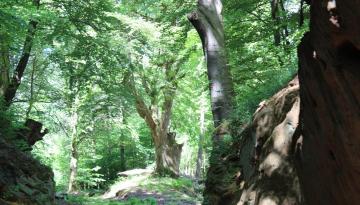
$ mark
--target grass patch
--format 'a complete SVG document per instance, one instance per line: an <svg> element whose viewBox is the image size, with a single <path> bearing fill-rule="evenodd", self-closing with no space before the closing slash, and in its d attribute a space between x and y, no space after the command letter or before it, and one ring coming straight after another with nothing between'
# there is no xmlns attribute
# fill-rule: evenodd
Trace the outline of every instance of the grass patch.
<svg viewBox="0 0 360 205"><path fill-rule="evenodd" d="M150 197L145 199L131 198L126 201L120 201L107 199L102 199L97 197L77 196L69 196L67 200L66 201L72 204L77 205L157 205L156 199Z"/></svg>
<svg viewBox="0 0 360 205"><path fill-rule="evenodd" d="M199 204L202 200L202 188L201 188L189 178L180 177L175 179L168 177L158 177L150 175L136 175L138 176L122 177L115 183L111 187L103 196L96 195L90 198L85 194L78 196L69 196L67 200L70 203L74 205L148 205L155 205L165 202L170 205L177 204L181 202L186 202L186 204Z"/></svg>

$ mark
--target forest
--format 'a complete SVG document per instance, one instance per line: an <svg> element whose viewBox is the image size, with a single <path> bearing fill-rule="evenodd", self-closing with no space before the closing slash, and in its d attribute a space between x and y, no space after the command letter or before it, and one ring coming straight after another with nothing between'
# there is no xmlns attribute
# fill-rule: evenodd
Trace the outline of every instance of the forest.
<svg viewBox="0 0 360 205"><path fill-rule="evenodd" d="M360 0L108 0L0 0L0 205L244 205L354 205L360 202L360 24Z"/></svg>

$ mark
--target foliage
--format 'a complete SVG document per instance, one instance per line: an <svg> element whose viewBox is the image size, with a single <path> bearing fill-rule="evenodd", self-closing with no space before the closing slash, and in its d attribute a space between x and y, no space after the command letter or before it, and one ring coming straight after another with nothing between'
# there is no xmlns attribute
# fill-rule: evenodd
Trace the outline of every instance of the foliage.
<svg viewBox="0 0 360 205"><path fill-rule="evenodd" d="M121 202L113 200L105 200L97 198L92 198L84 196L70 196L68 200L67 198L67 202L82 205L127 205L155 205L157 204L155 200L156 199L150 198L143 199L131 198L125 202Z"/></svg>
<svg viewBox="0 0 360 205"><path fill-rule="evenodd" d="M13 113L5 109L5 107L4 103L0 98L0 137L10 139L14 137L16 133L16 127L13 123L14 119Z"/></svg>
<svg viewBox="0 0 360 205"><path fill-rule="evenodd" d="M135 88L147 106L157 110L156 114L160 115L164 111L163 104L169 96L173 98L169 131L176 133L178 142L184 144L180 168L182 174L194 176L201 131L199 122L201 102L205 101L205 139L200 146L204 148L204 165L201 169L205 170L209 162L209 154L213 148L211 138L214 131L209 101L207 72L200 39L185 16L196 7L196 1L190 0L76 0L41 0L40 8L36 9L31 0L1 0L0 5L0 46L9 50L10 65L8 69L9 73L13 72L21 55L30 19L39 22L29 61L16 96L9 109L0 103L0 136L15 136L20 124L28 117L42 122L50 131L43 140L35 145L32 153L45 164L53 169L58 190L65 190L69 184L71 150L75 148L78 153L78 175L76 182L81 190L105 189L116 181L119 172L129 169L154 166L155 160L154 144L149 127L137 112L137 98L131 90ZM279 1L284 7L278 14L280 20L272 19L270 2L249 0L241 1L229 0L224 2L224 21L228 62L232 72L235 85L236 110L233 114L233 127L238 130L251 119L251 115L261 101L269 97L295 75L297 68L296 47L307 26L299 26L299 3L292 0ZM169 189L185 189L191 187L190 182L184 179L152 178L141 186L156 186L159 192ZM231 137L227 137L223 143L218 145L223 151L229 148ZM280 29L281 41L278 46L274 41L274 35ZM86 205L93 199L73 197L72 201L83 200ZM134 87L128 84L129 79L133 79ZM119 203L99 201L95 203ZM133 204L147 202L138 202L134 199Z"/></svg>
<svg viewBox="0 0 360 205"><path fill-rule="evenodd" d="M237 108L234 118L241 124L246 123L251 117L256 108L261 101L268 98L287 83L297 72L297 58L296 49L303 34L307 29L306 25L299 27L299 2L295 2L290 0L282 1L278 1L285 9L280 11L281 20L278 22L271 18L271 6L270 1L258 1L248 0L240 3L232 0L230 1L224 1L224 23L227 36L227 51L235 85ZM275 45L274 36L277 28L281 28L281 41L280 45Z"/></svg>

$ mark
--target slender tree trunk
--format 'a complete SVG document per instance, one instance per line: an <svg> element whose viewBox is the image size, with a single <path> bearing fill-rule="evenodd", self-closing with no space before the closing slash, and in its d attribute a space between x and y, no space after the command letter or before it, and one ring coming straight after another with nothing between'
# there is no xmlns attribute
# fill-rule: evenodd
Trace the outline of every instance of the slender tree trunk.
<svg viewBox="0 0 360 205"><path fill-rule="evenodd" d="M196 167L195 176L197 179L201 179L202 175L203 159L203 148L205 129L205 111L206 113L205 104L205 100L203 96L202 97L200 104L200 132L198 146L198 151Z"/></svg>
<svg viewBox="0 0 360 205"><path fill-rule="evenodd" d="M275 26L274 33L274 42L275 46L280 46L282 38L285 42L287 46L288 45L291 43L287 40L286 40L289 35L289 32L287 24L287 19L283 19L283 18L284 17L280 16L281 12L287 12L285 11L284 2L281 0L272 0L271 3L271 17L273 21Z"/></svg>
<svg viewBox="0 0 360 205"><path fill-rule="evenodd" d="M73 142L71 148L70 165L70 173L68 189L68 193L72 193L76 192L78 187L77 184L76 180L78 171L78 152L76 142Z"/></svg>
<svg viewBox="0 0 360 205"><path fill-rule="evenodd" d="M125 141L123 133L121 136L120 142L121 140L120 145L120 167L121 171L125 171L126 170L126 166L125 149L125 143L124 145ZM122 125L126 125L127 123L127 117L126 113L125 108L122 108L121 113L122 111Z"/></svg>
<svg viewBox="0 0 360 205"><path fill-rule="evenodd" d="M125 150L125 146L126 145L122 144L120 146L120 167L121 171L125 171L126 169L126 165Z"/></svg>
<svg viewBox="0 0 360 205"><path fill-rule="evenodd" d="M34 81L37 63L36 55L33 60L33 64L31 73L30 82L30 93L29 106L26 112L26 119L28 119L30 115L32 109L35 101L34 96Z"/></svg>
<svg viewBox="0 0 360 205"><path fill-rule="evenodd" d="M77 191L78 191L78 186L76 178L77 178L78 166L79 153L78 152L79 139L78 126L79 121L78 110L78 103L79 99L78 89L78 85L75 77L71 76L70 75L69 84L69 88L71 92L70 98L71 118L71 122L70 120L72 132L71 135L71 142L70 163L70 168L68 189L68 193L73 193Z"/></svg>
<svg viewBox="0 0 360 205"><path fill-rule="evenodd" d="M229 119L232 110L233 90L233 84L230 72L227 63L225 49L224 31L221 12L222 12L222 4L220 0L198 0L198 9L190 14L188 16L189 21L193 24L200 36L203 46L205 57L207 64L208 75L211 98L211 103L213 116L215 127L219 127L225 120ZM214 135L214 139L216 140L220 139L221 134L219 132Z"/></svg>
<svg viewBox="0 0 360 205"><path fill-rule="evenodd" d="M71 137L72 143L71 141L70 169L70 174L68 188L68 193L72 193L76 191L77 191L77 184L76 180L78 169L78 157L79 159L78 150L78 145L77 140L78 134L77 130L78 116L76 112L74 112L72 118L72 133Z"/></svg>
<svg viewBox="0 0 360 205"><path fill-rule="evenodd" d="M280 25L279 8L279 0L271 0L271 15L272 19L274 22L275 27L274 34L274 42L275 46L279 46L281 41L281 32Z"/></svg>
<svg viewBox="0 0 360 205"><path fill-rule="evenodd" d="M0 96L4 96L7 89L9 85L10 80L9 77L10 62L9 55L9 48L7 44L7 40L5 36L6 35L0 34L0 67L1 71L0 76Z"/></svg>

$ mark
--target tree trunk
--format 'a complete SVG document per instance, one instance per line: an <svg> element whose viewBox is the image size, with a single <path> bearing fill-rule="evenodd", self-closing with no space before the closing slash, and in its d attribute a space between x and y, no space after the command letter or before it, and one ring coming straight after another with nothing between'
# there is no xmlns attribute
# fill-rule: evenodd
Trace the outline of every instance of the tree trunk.
<svg viewBox="0 0 360 205"><path fill-rule="evenodd" d="M205 126L205 111L206 113L205 104L205 99L202 97L200 104L200 132L198 144L198 151L197 158L195 175L196 179L201 179L202 175L203 159L203 146L204 142Z"/></svg>
<svg viewBox="0 0 360 205"><path fill-rule="evenodd" d="M125 146L126 145L122 144L120 146L120 169L121 171L125 171L126 169L126 165L125 150Z"/></svg>
<svg viewBox="0 0 360 205"><path fill-rule="evenodd" d="M177 176L179 175L179 168L182 148L182 144L177 144L175 138L176 134L168 132L172 103L164 103L165 110L162 115L161 119L154 120L153 116L156 115L152 112L158 109L154 109L156 108L150 110L145 104L143 99L139 95L135 94L136 98L136 107L139 114L142 118L144 118L151 132L155 147L156 169L155 168L156 173L162 176L166 175Z"/></svg>
<svg viewBox="0 0 360 205"><path fill-rule="evenodd" d="M298 171L307 204L312 205L318 204L347 205L358 204L360 200L360 180L359 176L360 166L360 158L359 154L360 144L360 40L360 0L325 1L316 1L312 0L311 7L310 32L304 37L298 51L300 63L299 77L300 81L301 109L302 146L298 150Z"/></svg>
<svg viewBox="0 0 360 205"><path fill-rule="evenodd" d="M11 103L14 98L18 88L20 85L23 75L28 63L33 45L33 41L35 36L36 29L38 24L38 21L31 19L28 25L28 29L24 43L22 51L22 54L16 67L10 82L5 91L4 95L5 101L7 106L10 106ZM40 5L40 0L33 0L33 5L37 8L35 9L39 9Z"/></svg>
<svg viewBox="0 0 360 205"><path fill-rule="evenodd" d="M175 97L176 87L177 89L176 81L171 75L170 68L166 67L166 72L165 73L168 84L163 90L164 96L164 101L162 105L161 112L157 104L156 96L150 95L151 106L147 106L144 99L137 91L133 77L129 74L127 84L130 88L136 102L136 109L138 113L145 121L150 130L155 147L156 168L155 172L161 176L168 175L175 177L179 176L179 168L183 143L178 145L175 139L176 134L174 133L168 132L170 125L170 120L172 112L173 101ZM142 79L146 90L150 89L146 85L145 79Z"/></svg>
<svg viewBox="0 0 360 205"><path fill-rule="evenodd" d="M7 40L4 34L0 34L0 67L1 71L0 80L0 96L4 96L7 89L9 85L10 80L9 77L10 62L9 55L9 48L7 44Z"/></svg>
<svg viewBox="0 0 360 205"><path fill-rule="evenodd" d="M171 115L172 113L173 101L175 97L175 93L177 86L175 82L171 80L170 68L166 66L165 71L167 81L171 86L168 85L164 90L164 102L162 106L162 112L160 116L159 122L156 129L157 131L157 136L154 136L154 140L156 156L156 171L160 176L169 175L175 177L179 176L180 171L179 171L181 155L182 148L183 144L177 144L175 137L176 137L176 133L172 132L169 132ZM152 113L153 116L158 113Z"/></svg>
<svg viewBox="0 0 360 205"><path fill-rule="evenodd" d="M32 69L31 73L30 82L30 95L29 104L28 108L26 112L26 119L28 119L32 110L35 100L34 97L34 83L35 73L37 64L36 55L33 59Z"/></svg>
<svg viewBox="0 0 360 205"><path fill-rule="evenodd" d="M205 58L207 63L207 67L211 99L211 103L214 122L215 127L219 127L223 122L229 118L232 111L233 89L233 83L229 69L227 65L224 35L224 31L221 12L222 12L222 4L220 0L198 0L198 9L187 16L190 22L191 22L197 31L202 41ZM221 138L220 134L215 134L213 139L217 140Z"/></svg>
<svg viewBox="0 0 360 205"><path fill-rule="evenodd" d="M76 179L78 170L78 153L76 143L74 142L71 147L70 165L70 172L68 189L68 193L72 193L76 192L78 187L77 188L77 183Z"/></svg>
<svg viewBox="0 0 360 205"><path fill-rule="evenodd" d="M121 171L125 171L126 170L126 166L125 149L125 141L124 134L121 134L120 139L120 169ZM123 108L121 109L122 119L122 126L126 126L127 122L127 114L125 108Z"/></svg>
<svg viewBox="0 0 360 205"><path fill-rule="evenodd" d="M68 193L73 193L77 191L77 183L76 179L78 170L78 157L79 159L78 150L78 142L77 137L78 139L77 125L78 121L78 117L76 112L74 112L72 118L72 131L71 140L72 140L71 144L70 163L70 171L68 189Z"/></svg>
<svg viewBox="0 0 360 205"><path fill-rule="evenodd" d="M273 21L275 26L274 33L274 42L275 46L279 46L281 42L281 32L280 25L279 8L279 0L271 0L271 17Z"/></svg>
<svg viewBox="0 0 360 205"><path fill-rule="evenodd" d="M173 177L175 177L179 176L179 170L181 155L182 148L182 144L177 144L175 138L176 134L171 132L170 133L166 132L163 132L162 136L155 139L159 139L154 142L155 146L156 158L156 170L155 168L156 173L160 175L161 176L169 175Z"/></svg>

